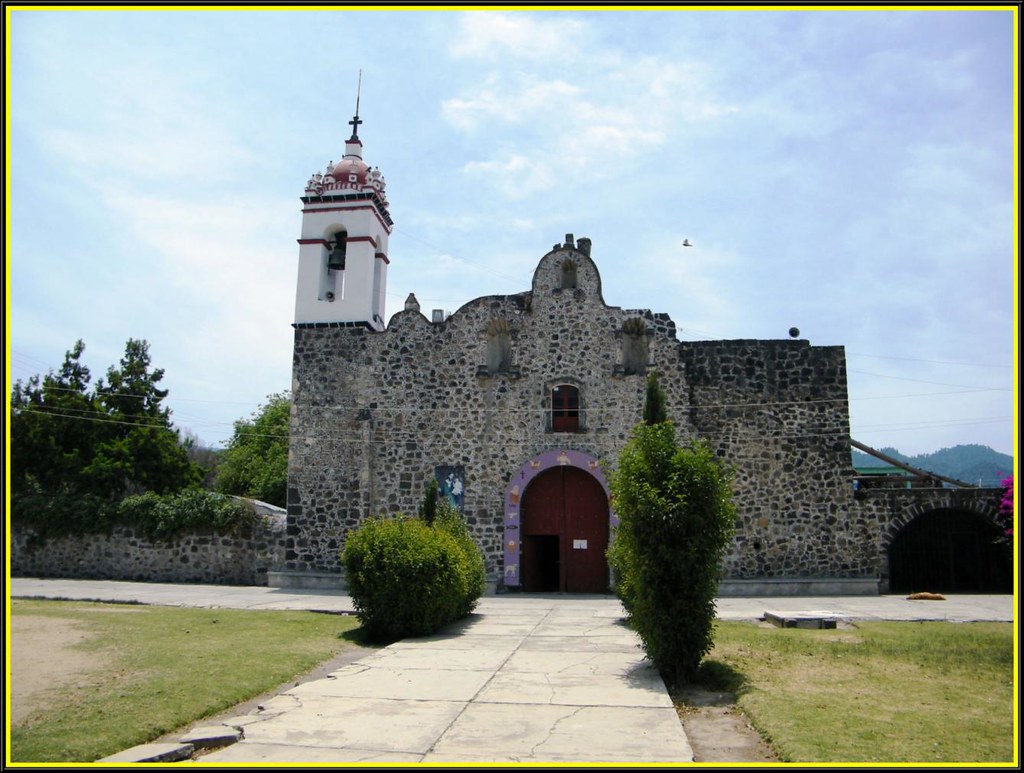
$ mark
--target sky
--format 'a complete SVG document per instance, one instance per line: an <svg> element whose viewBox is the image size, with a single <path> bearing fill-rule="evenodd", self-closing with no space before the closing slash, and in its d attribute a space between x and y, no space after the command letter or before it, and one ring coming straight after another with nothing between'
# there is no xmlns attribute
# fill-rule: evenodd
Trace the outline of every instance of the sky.
<svg viewBox="0 0 1024 773"><path fill-rule="evenodd" d="M1016 423L1016 106L1013 57L1016 10L754 10L657 7L651 10L363 10L342 6L305 11L260 9L22 10L7 6L6 231L8 384L57 367L78 338L95 381L120 360L128 338L148 340L176 426L217 448L273 394L290 388L301 201L307 179L342 156L359 84L364 160L383 171L395 229L389 243L388 319L414 291L424 310L455 311L473 297L528 291L537 262L568 233L592 239L606 304L670 314L681 340L787 338L791 326L814 345L846 347L852 438L912 455L972 442L1012 454Z"/></svg>

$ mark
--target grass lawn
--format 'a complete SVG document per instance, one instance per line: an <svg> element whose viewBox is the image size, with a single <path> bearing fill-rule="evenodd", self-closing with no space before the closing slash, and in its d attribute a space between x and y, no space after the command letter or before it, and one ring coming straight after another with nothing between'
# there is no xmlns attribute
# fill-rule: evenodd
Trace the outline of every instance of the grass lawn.
<svg viewBox="0 0 1024 773"><path fill-rule="evenodd" d="M833 630L780 629L766 624L717 622L714 648L701 667L701 682L737 693L739 707L785 762L958 762L967 763L1013 761L1015 704L1013 625L1008 623L966 623L865 622Z"/></svg>
<svg viewBox="0 0 1024 773"><path fill-rule="evenodd" d="M271 690L359 642L357 618L307 612L218 610L19 599L11 600L11 616L53 616L73 622L85 637L71 647L76 653L89 654L97 666L46 701L47 707L31 714L11 728L11 760L22 762L92 761L155 738ZM52 664L55 674L60 671L60 662Z"/></svg>

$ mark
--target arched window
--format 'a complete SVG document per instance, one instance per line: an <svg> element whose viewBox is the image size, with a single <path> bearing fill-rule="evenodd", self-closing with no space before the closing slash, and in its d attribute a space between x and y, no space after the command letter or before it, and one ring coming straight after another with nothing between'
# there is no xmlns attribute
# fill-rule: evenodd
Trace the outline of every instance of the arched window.
<svg viewBox="0 0 1024 773"><path fill-rule="evenodd" d="M347 231L340 230L327 240L328 257L327 266L329 270L341 271L345 270L346 264L347 240Z"/></svg>
<svg viewBox="0 0 1024 773"><path fill-rule="evenodd" d="M487 340L486 363L487 371L491 375L501 372L509 372L512 367L512 348L508 322L500 319L495 319L490 322L487 329Z"/></svg>
<svg viewBox="0 0 1024 773"><path fill-rule="evenodd" d="M577 288L577 265L575 261L568 259L562 263L561 270L561 277L560 288L564 290Z"/></svg>
<svg viewBox="0 0 1024 773"><path fill-rule="evenodd" d="M649 353L646 325L641 318L630 318L623 323L622 338L622 361L623 371L626 375L645 374L648 363Z"/></svg>
<svg viewBox="0 0 1024 773"><path fill-rule="evenodd" d="M575 432L579 430L580 420L580 412L579 391L576 387L562 384L554 387L551 392L551 427L553 432Z"/></svg>

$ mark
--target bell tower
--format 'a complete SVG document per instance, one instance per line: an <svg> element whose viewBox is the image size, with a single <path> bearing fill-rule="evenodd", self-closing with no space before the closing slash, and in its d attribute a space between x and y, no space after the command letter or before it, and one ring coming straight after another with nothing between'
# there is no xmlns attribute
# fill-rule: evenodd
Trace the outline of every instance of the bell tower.
<svg viewBox="0 0 1024 773"><path fill-rule="evenodd" d="M352 134L345 144L344 156L336 163L330 162L323 173L314 173L307 183L301 200L303 204L295 314L295 326L341 326L360 325L379 331L384 329L388 239L394 224L388 211L384 179L377 167L372 169L363 161L363 146L359 136L359 96L357 91L356 113L351 122Z"/></svg>

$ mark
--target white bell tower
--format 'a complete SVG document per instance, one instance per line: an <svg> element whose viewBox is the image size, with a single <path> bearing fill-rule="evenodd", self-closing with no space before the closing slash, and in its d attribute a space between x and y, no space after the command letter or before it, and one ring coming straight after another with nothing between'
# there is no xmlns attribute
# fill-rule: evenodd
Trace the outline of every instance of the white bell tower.
<svg viewBox="0 0 1024 773"><path fill-rule="evenodd" d="M326 173L315 173L308 182L302 200L303 208L294 324L304 326L360 325L379 331L384 329L388 239L394 224L388 212L384 178L377 167L371 170L363 160L362 143L358 137L359 117L359 98L357 94L356 113L350 123L353 133L346 143L344 156L339 162L327 164Z"/></svg>

